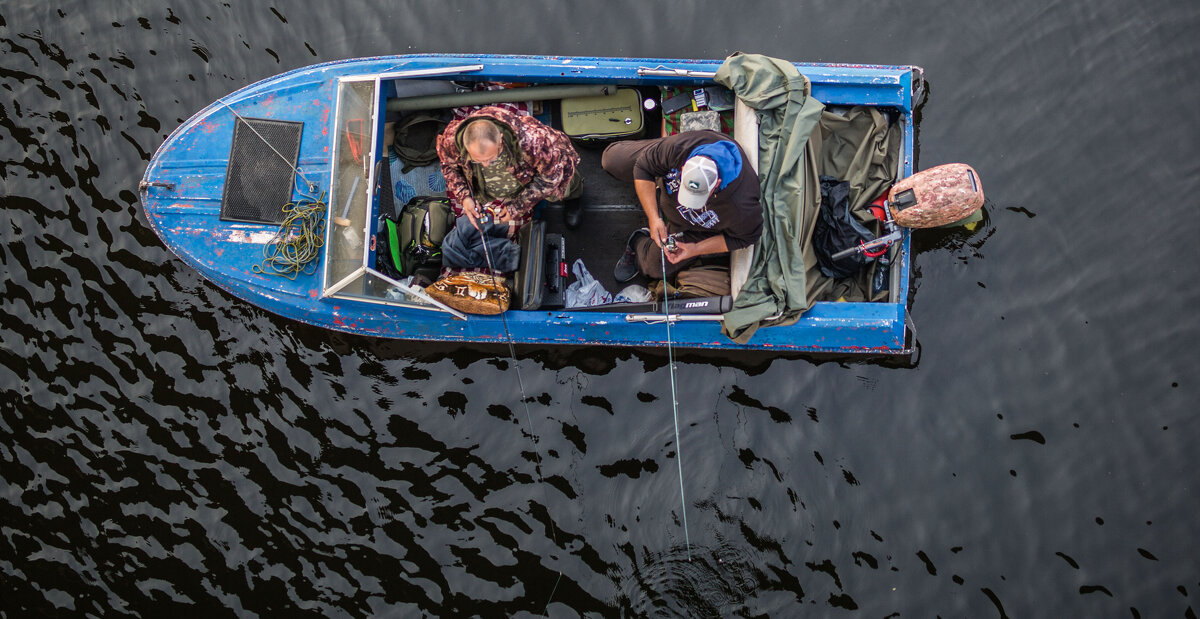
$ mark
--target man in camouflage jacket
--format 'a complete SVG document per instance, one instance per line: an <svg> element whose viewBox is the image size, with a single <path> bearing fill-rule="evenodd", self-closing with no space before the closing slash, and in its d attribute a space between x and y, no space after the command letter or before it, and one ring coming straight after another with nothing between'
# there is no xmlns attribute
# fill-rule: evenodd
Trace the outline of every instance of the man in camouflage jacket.
<svg viewBox="0 0 1200 619"><path fill-rule="evenodd" d="M582 191L582 184L576 172L580 159L568 137L562 132L547 126L531 116L520 114L504 107L490 106L479 109L462 119L450 122L437 141L437 151L455 214L464 215L474 224L489 210L498 221L510 222L510 236L531 219L534 207L540 200L557 201L578 197Z"/></svg>

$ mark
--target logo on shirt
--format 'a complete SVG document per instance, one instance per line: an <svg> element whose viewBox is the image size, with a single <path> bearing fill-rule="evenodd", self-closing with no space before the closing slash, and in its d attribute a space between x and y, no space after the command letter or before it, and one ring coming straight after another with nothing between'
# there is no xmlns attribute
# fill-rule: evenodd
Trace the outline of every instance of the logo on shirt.
<svg viewBox="0 0 1200 619"><path fill-rule="evenodd" d="M715 212L706 208L698 210L689 209L677 204L677 209L683 219L693 225L701 228L710 229L719 223L719 218Z"/></svg>
<svg viewBox="0 0 1200 619"><path fill-rule="evenodd" d="M680 179L681 173L679 169L672 169L664 178L664 185L669 195L677 195L680 187Z"/></svg>

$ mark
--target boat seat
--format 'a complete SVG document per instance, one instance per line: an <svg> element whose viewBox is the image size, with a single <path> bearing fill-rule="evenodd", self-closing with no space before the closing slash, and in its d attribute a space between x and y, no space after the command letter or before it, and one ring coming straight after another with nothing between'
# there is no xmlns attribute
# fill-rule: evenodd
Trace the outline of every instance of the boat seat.
<svg viewBox="0 0 1200 619"><path fill-rule="evenodd" d="M736 98L734 113L734 139L746 153L753 168L757 174L759 168L758 155L759 130L758 121L755 111L744 103L740 98ZM743 248L737 249L730 252L730 274L731 296L736 299L749 276L750 269L753 262L755 245L750 245Z"/></svg>

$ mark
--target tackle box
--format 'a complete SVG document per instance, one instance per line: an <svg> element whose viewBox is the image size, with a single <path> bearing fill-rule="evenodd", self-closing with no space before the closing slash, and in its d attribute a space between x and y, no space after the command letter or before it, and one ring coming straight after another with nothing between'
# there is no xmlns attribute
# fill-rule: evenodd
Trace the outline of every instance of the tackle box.
<svg viewBox="0 0 1200 619"><path fill-rule="evenodd" d="M534 220L519 231L519 242L521 249L520 266L513 276L514 293L512 303L513 309L528 310L562 308L565 302L567 271L565 248L562 235L546 232L546 222Z"/></svg>

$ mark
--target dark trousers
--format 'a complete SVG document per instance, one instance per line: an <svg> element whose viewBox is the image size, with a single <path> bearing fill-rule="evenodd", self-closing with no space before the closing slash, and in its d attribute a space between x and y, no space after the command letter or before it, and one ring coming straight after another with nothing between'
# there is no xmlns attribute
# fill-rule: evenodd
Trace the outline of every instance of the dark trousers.
<svg viewBox="0 0 1200 619"><path fill-rule="evenodd" d="M603 151L601 163L604 170L618 180L631 183L634 181L634 165L641 151L654 143L658 139L645 139L641 140L624 140L615 142L607 146Z"/></svg>
<svg viewBox="0 0 1200 619"><path fill-rule="evenodd" d="M648 237L638 237L634 244L634 250L637 256L638 266L640 272L652 278L659 279L666 279L681 271L694 265L700 258L693 258L673 265L666 257L663 250Z"/></svg>
<svg viewBox="0 0 1200 619"><path fill-rule="evenodd" d="M603 169L616 179L630 183L634 182L634 165L641 151L658 140L655 139L617 141L607 146L603 152L601 163ZM654 278L664 278L664 258L658 245L648 237L639 237L634 243L633 248L637 256L638 266L641 273ZM695 259L676 264L665 261L665 275L668 277L692 265ZM671 222L667 222L668 234L674 234L680 232ZM662 211L662 192L660 183L658 195L659 207Z"/></svg>

